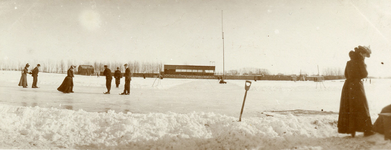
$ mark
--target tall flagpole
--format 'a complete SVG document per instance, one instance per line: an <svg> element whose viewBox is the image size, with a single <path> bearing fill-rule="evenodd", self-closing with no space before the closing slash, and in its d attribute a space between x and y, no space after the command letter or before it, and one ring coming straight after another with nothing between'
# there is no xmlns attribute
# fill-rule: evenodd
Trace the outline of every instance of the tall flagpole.
<svg viewBox="0 0 391 150"><path fill-rule="evenodd" d="M223 9L222 12L222 34L223 48L223 73L222 80L224 80L225 65L224 54L224 38L223 23Z"/></svg>

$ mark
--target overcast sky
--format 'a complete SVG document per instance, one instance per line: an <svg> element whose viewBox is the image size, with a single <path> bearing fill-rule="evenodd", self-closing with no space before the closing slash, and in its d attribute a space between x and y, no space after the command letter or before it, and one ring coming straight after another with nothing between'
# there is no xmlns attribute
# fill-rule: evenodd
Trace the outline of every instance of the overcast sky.
<svg viewBox="0 0 391 150"><path fill-rule="evenodd" d="M224 13L225 57L225 70L238 69L245 67L265 68L270 70L272 74L283 73L289 74L293 73L298 74L301 70L310 74L317 73L317 64L321 71L325 68L339 68L344 69L346 63L349 59L348 52L358 45L369 45L374 53L366 60L370 76L391 76L391 53L390 49L391 29L391 1L387 0L254 0L112 0L1 0L0 5L0 55L2 61L13 61L28 62L34 60L53 60L102 61L116 61L120 62L137 61L160 62L164 64L190 64L209 65L213 61L217 71L222 71L223 46L222 37L222 9Z"/></svg>

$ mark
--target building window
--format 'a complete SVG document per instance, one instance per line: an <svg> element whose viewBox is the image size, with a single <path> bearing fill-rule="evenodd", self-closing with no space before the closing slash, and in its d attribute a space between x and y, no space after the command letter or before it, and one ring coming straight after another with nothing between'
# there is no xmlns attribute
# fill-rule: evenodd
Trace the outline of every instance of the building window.
<svg viewBox="0 0 391 150"><path fill-rule="evenodd" d="M205 70L206 73L214 73L214 71L212 70Z"/></svg>
<svg viewBox="0 0 391 150"><path fill-rule="evenodd" d="M186 70L184 69L176 69L176 72L186 72Z"/></svg>

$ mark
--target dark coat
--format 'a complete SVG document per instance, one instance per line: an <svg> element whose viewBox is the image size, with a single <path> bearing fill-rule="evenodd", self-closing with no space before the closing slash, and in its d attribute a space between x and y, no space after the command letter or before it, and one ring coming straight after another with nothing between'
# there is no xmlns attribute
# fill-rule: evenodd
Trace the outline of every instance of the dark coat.
<svg viewBox="0 0 391 150"><path fill-rule="evenodd" d="M130 70L128 67L125 71L124 77L125 75L125 80L129 80L127 81L131 80L131 75Z"/></svg>
<svg viewBox="0 0 391 150"><path fill-rule="evenodd" d="M35 67L32 71L32 75L33 77L37 77L38 75L39 70L38 67Z"/></svg>
<svg viewBox="0 0 391 150"><path fill-rule="evenodd" d="M22 72L19 84L17 85L21 86L26 87L28 86L27 81L27 77L28 69L26 66Z"/></svg>
<svg viewBox="0 0 391 150"><path fill-rule="evenodd" d="M114 76L117 80L118 79L122 78L122 75L120 70L116 70L114 74Z"/></svg>
<svg viewBox="0 0 391 150"><path fill-rule="evenodd" d="M106 77L106 79L112 79L112 74L110 69L106 68L103 73L103 75L107 76Z"/></svg>
<svg viewBox="0 0 391 150"><path fill-rule="evenodd" d="M67 73L67 77L69 77L73 78L74 77L73 70L72 69L68 69Z"/></svg>
<svg viewBox="0 0 391 150"><path fill-rule="evenodd" d="M363 58L357 55L353 54L351 56L351 60L347 62L345 70L345 74L346 80L343 86L341 97L339 116L338 123L338 133L345 133L349 134L356 131L360 132L371 131L372 129L372 125L367 101L363 84L364 83L360 80L368 76L365 63Z"/></svg>
<svg viewBox="0 0 391 150"><path fill-rule="evenodd" d="M60 86L57 89L57 90L62 92L64 93L68 93L73 92L73 79L74 75L73 74L73 70L69 69L68 68L67 75Z"/></svg>

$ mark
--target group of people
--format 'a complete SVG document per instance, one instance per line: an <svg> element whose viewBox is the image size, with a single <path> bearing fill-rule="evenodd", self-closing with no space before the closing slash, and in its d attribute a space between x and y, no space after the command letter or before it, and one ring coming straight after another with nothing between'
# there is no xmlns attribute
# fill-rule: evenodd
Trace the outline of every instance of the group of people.
<svg viewBox="0 0 391 150"><path fill-rule="evenodd" d="M74 93L73 88L73 76L74 78L73 71L75 67L76 69L76 66L72 66L68 69L67 74L67 75L63 81L63 83L56 89L64 93ZM129 69L127 64L124 64L125 70L125 75L124 73L125 79L124 91L119 95L128 95L130 94L130 90L131 74L130 69ZM112 79L112 74L111 70L106 66L108 65L104 65L105 71L104 69L103 75L106 76L106 84L107 92L104 92L104 94L110 94ZM122 74L118 66L117 69L115 72L116 83L116 87L118 88L120 83L120 78L122 78Z"/></svg>
<svg viewBox="0 0 391 150"><path fill-rule="evenodd" d="M371 53L371 48L364 46L358 46L353 50L349 52L350 59L347 63L345 69L345 76L346 80L343 86L342 90L338 122L338 133L350 134L354 138L357 132L364 132L364 136L368 136L372 135L376 132L383 133L383 126L382 115L378 118L374 125L372 123L369 110L367 99L366 97L362 79L367 77L368 73L366 69L366 65L364 61L366 57L369 58ZM391 113L391 105L384 107L381 113Z"/></svg>
<svg viewBox="0 0 391 150"><path fill-rule="evenodd" d="M125 70L124 77L125 75L125 80L124 91L119 95L128 95L130 94L130 90L131 74L130 70L127 65L128 64L124 64ZM104 94L110 94L112 79L112 74L111 70L106 66L108 65L104 65L105 71L104 69L103 75L106 76L106 84L107 92L104 92ZM118 89L120 82L121 77L122 79L122 74L118 66L117 69L114 73L114 76L116 80L116 86Z"/></svg>
<svg viewBox="0 0 391 150"><path fill-rule="evenodd" d="M38 74L40 66L40 64L37 64L37 68L36 66L31 72L27 72L30 65L27 63L25 67L22 71L22 74L20 79L19 86L23 86L23 88L27 88L28 87L27 80L27 74L31 74L33 77L33 81L32 88L38 88L37 84L38 78ZM73 85L74 70L76 66L71 65L67 72L67 75L60 86L56 89L59 91L65 93L74 93L73 89L74 83ZM131 72L126 63L124 66L126 68L124 76L125 78L124 92L119 95L129 95L130 93ZM104 94L110 94L112 78L112 74L110 69L105 64L105 69L103 73L106 77L106 84L107 92L104 92ZM118 89L120 82L121 77L122 79L122 74L118 66L116 72L115 70L114 76L116 80L116 86Z"/></svg>
<svg viewBox="0 0 391 150"><path fill-rule="evenodd" d="M38 78L38 74L40 66L40 64L36 64L38 65L30 72L28 72L28 69L30 65L28 63L24 66L26 67L22 70L20 81L18 85L24 87L22 88L26 88L28 87L27 78L27 74L31 74L33 78L32 88L38 88L37 84Z"/></svg>

